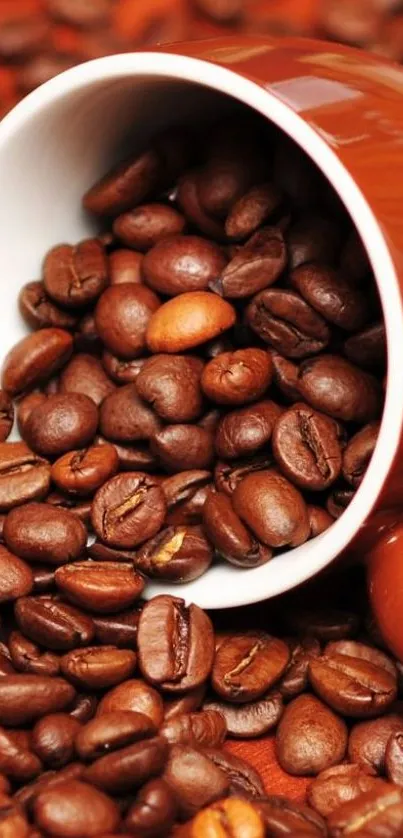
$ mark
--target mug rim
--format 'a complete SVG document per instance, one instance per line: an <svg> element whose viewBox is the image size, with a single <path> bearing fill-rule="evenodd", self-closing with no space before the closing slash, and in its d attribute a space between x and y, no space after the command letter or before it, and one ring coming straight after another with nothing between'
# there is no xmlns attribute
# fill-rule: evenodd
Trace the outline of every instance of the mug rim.
<svg viewBox="0 0 403 838"><path fill-rule="evenodd" d="M181 52L192 45L177 44L178 52L164 52L163 48L114 55L96 59L74 67L55 77L28 95L0 123L0 155L6 153L7 145L23 125L38 113L70 94L98 82L138 75L170 78L197 84L225 94L254 109L285 132L314 160L341 199L361 235L374 272L381 299L386 329L388 357L387 385L381 427L376 447L365 477L348 507L329 529L314 539L316 550L311 548L303 557L304 545L287 552L296 554L292 563L284 562L281 569L282 556L275 557L270 564L278 561L278 573L267 592L264 585L264 565L248 570L233 568L243 581L235 593L231 585L217 587L215 595L206 597L206 608L222 608L244 605L277 595L300 584L321 570L346 548L370 514L383 488L398 448L402 424L403 364L400 357L399 338L403 333L403 305L398 292L398 280L393 261L381 229L367 200L350 173L320 133L267 86L237 71L211 61L187 56ZM151 584L147 590L147 596L163 593L179 593L186 599L192 599L192 585L200 581L179 586ZM277 42L292 45L293 38ZM203 606L203 595L196 601ZM277 41L262 38L262 43ZM206 575L211 579L214 567Z"/></svg>

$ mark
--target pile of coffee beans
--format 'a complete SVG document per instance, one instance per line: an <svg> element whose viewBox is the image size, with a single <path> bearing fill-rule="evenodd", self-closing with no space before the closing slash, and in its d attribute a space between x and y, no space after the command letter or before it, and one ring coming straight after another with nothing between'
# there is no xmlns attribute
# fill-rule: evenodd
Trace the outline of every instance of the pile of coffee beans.
<svg viewBox="0 0 403 838"><path fill-rule="evenodd" d="M53 247L44 258L42 277L23 286L19 298L20 313L34 331L12 348L3 362L0 461L0 506L5 544L20 561L56 566L56 585L74 587L77 579L108 575L113 589L117 561L128 575L127 606L141 592L144 576L172 582L189 582L204 573L214 560L252 568L324 531L343 512L363 478L376 443L383 401L382 379L385 371L385 335L380 305L369 263L351 221L314 165L300 151L250 113L212 125L200 142L182 127L168 129L137 154L122 163L88 191L82 202L103 228L98 237ZM14 399L21 442L6 442L13 421ZM88 529L96 540L85 553Z"/></svg>

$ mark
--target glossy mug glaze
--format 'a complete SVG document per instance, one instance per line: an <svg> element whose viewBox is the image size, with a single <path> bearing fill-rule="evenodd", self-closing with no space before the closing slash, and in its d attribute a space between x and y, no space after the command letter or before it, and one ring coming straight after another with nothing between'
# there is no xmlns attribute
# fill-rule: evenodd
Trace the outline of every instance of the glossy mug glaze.
<svg viewBox="0 0 403 838"><path fill-rule="evenodd" d="M16 297L20 286L39 275L44 252L55 243L77 240L95 228L81 209L81 196L88 187L129 149L134 150L159 128L177 122L192 122L225 112L230 100L245 103L276 124L315 160L346 206L361 235L374 270L384 310L388 344L388 376L384 416L376 450L364 480L348 508L328 532L262 566L247 571L219 564L195 582L180 587L149 585L149 595L168 590L210 608L240 605L278 594L298 584L322 569L351 544L359 551L362 534L370 545L379 520L372 517L369 529L363 525L373 514L397 505L403 497L403 473L399 467L403 443L403 298L403 69L362 52L337 45L299 39L280 40L242 36L176 45L150 51L104 58L73 69L50 81L17 106L0 125L0 270L4 322L0 335L0 356L25 330L17 312Z"/></svg>

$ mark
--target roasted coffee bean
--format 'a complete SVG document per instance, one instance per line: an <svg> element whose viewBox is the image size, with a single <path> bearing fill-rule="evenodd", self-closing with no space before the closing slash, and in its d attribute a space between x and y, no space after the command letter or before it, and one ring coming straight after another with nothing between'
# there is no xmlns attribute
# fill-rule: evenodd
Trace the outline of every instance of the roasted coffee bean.
<svg viewBox="0 0 403 838"><path fill-rule="evenodd" d="M282 411L280 407L274 402L269 400L264 400L249 406L230 411L223 416L218 423L215 438L215 446L218 456L227 459L249 456L262 448L269 442L274 426Z"/></svg>
<svg viewBox="0 0 403 838"><path fill-rule="evenodd" d="M285 268L286 264L286 247L283 235L280 229L275 227L266 227L257 232L241 247L221 273L220 277L216 280L210 281L209 287L224 297L232 299L249 297L273 284L279 277Z"/></svg>
<svg viewBox="0 0 403 838"><path fill-rule="evenodd" d="M123 681L131 675L135 669L136 659L135 653L129 649L119 649L114 646L103 646L101 647L88 647L72 651L63 656L60 662L61 670L65 677L79 688L91 690L95 690L107 688Z"/></svg>
<svg viewBox="0 0 403 838"><path fill-rule="evenodd" d="M137 609L132 609L120 612L112 616L106 616L98 615L94 617L95 635L96 640L103 645L114 645L120 648L135 648L137 635L138 626L141 610L141 605Z"/></svg>
<svg viewBox="0 0 403 838"><path fill-rule="evenodd" d="M102 698L98 707L97 717L103 716L106 713L111 713L123 711L133 711L143 714L149 718L157 729L161 724L164 717L164 710L162 698L156 690L144 681L137 679L132 679L126 681L109 692Z"/></svg>
<svg viewBox="0 0 403 838"><path fill-rule="evenodd" d="M352 437L346 447L343 453L343 477L355 488L359 486L363 479L375 448L380 428L380 422L372 422L365 426Z"/></svg>
<svg viewBox="0 0 403 838"><path fill-rule="evenodd" d="M292 403L300 400L300 396L298 388L298 366L289 359L284 357L274 350L269 350L272 359L273 369L273 381L279 391L286 401Z"/></svg>
<svg viewBox="0 0 403 838"><path fill-rule="evenodd" d="M341 273L326 265L318 263L312 263L300 266L290 274L290 280L291 284L313 308L329 322L342 329L351 332L361 329L368 320L369 315L367 297L359 289L349 282Z"/></svg>
<svg viewBox="0 0 403 838"><path fill-rule="evenodd" d="M113 285L131 282L138 284L142 284L142 273L141 269L143 260L143 254L134 251L130 249L119 249L109 254L109 274L110 284Z"/></svg>
<svg viewBox="0 0 403 838"><path fill-rule="evenodd" d="M2 442L0 446L0 507L1 511L7 511L18 505L35 500L39 500L46 496L50 485L51 468L49 462L32 451L24 442Z"/></svg>
<svg viewBox="0 0 403 838"><path fill-rule="evenodd" d="M45 716L35 723L32 733L32 748L35 754L42 760L44 764L56 769L65 765L73 760L75 752L75 738L81 729L81 724L71 716L66 713L53 713Z"/></svg>
<svg viewBox="0 0 403 838"><path fill-rule="evenodd" d="M307 508L302 496L296 488L284 477L273 469L249 474L237 486L232 497L235 511L261 542L271 547L278 547L288 545L292 547L297 546L307 540L309 536L309 522Z"/></svg>
<svg viewBox="0 0 403 838"><path fill-rule="evenodd" d="M266 833L263 818L253 805L246 800L232 798L212 804L198 813L186 828L186 832L190 838L200 838L204 835L208 835L212 838L226 838L230 835L234 838L240 838L247 834L256 838L264 838Z"/></svg>
<svg viewBox="0 0 403 838"><path fill-rule="evenodd" d="M255 540L235 511L230 497L223 492L210 492L207 496L203 509L203 524L206 535L220 555L232 564L244 567L254 567L263 564L272 557L272 550Z"/></svg>
<svg viewBox="0 0 403 838"><path fill-rule="evenodd" d="M225 240L225 232L223 223L218 219L205 212L200 202L198 192L199 185L202 172L196 169L192 169L185 172L178 180L176 198L179 205L189 222L203 234L218 242Z"/></svg>
<svg viewBox="0 0 403 838"><path fill-rule="evenodd" d="M206 412L198 422L199 426L213 433L216 431L220 417L221 417L222 411L217 408L212 407L207 413Z"/></svg>
<svg viewBox="0 0 403 838"><path fill-rule="evenodd" d="M290 658L285 671L280 681L276 687L282 697L287 700L292 698L303 692L307 688L308 682L308 673L310 660L314 660L320 656L321 650L319 642L315 638L303 637L301 639L295 638L287 639L291 654Z"/></svg>
<svg viewBox="0 0 403 838"><path fill-rule="evenodd" d="M145 286L132 283L121 284L110 286L100 297L95 310L95 322L98 333L107 349L118 357L129 360L139 357L145 348L146 343L145 339L147 327L153 315L160 306L160 300L154 292Z"/></svg>
<svg viewBox="0 0 403 838"><path fill-rule="evenodd" d="M34 810L35 820L39 828L51 834L62 836L67 834L72 838L96 836L114 831L118 826L120 819L118 807L114 801L93 786L79 780L70 780L42 790L34 801Z"/></svg>
<svg viewBox="0 0 403 838"><path fill-rule="evenodd" d="M147 358L139 358L131 360L124 360L119 358L106 350L102 353L102 364L108 376L116 383L122 385L135 382Z"/></svg>
<svg viewBox="0 0 403 838"><path fill-rule="evenodd" d="M203 532L203 528L198 526L192 527L170 527L162 529L157 535L140 547L134 560L134 565L137 570L154 578L174 582L188 582L201 576L209 567L213 558L213 551Z"/></svg>
<svg viewBox="0 0 403 838"><path fill-rule="evenodd" d="M150 600L144 607L140 617L137 642L140 668L143 675L150 683L159 685L168 692L183 692L198 686L206 680L212 668L214 649L213 629L208 615L195 605L185 606L184 600L163 595Z"/></svg>
<svg viewBox="0 0 403 838"><path fill-rule="evenodd" d="M346 802L358 798L362 793L370 791L376 787L377 781L361 767L355 764L341 764L322 771L308 788L308 802L319 814L326 818L341 805Z"/></svg>
<svg viewBox="0 0 403 838"><path fill-rule="evenodd" d="M159 416L167 422L189 422L196 419L201 415L203 407L203 396L201 388L201 379L204 365L201 359L190 356L161 354L146 360L143 365L136 380L136 391L145 402L150 404Z"/></svg>
<svg viewBox="0 0 403 838"><path fill-rule="evenodd" d="M115 390L114 384L107 376L99 359L89 354L81 353L73 356L61 373L59 383L59 393L79 393L88 397L98 406L104 399L108 395Z"/></svg>
<svg viewBox="0 0 403 838"><path fill-rule="evenodd" d="M198 346L220 335L234 325L236 318L235 310L229 303L216 295L206 291L194 291L185 293L164 303L152 316L147 328L146 342L149 350L155 353L178 353Z"/></svg>
<svg viewBox="0 0 403 838"><path fill-rule="evenodd" d="M346 750L347 742L347 728L343 720L334 713L323 703L311 695L305 694L294 699L286 708L278 726L276 741L277 756L282 768L289 773L294 775L316 775L321 771L342 761Z"/></svg>
<svg viewBox="0 0 403 838"><path fill-rule="evenodd" d="M230 210L225 223L225 232L229 239L237 241L241 241L256 232L275 211L280 207L282 200L282 195L276 186L268 182L253 187L237 200Z"/></svg>
<svg viewBox="0 0 403 838"><path fill-rule="evenodd" d="M92 494L118 471L119 461L117 452L112 444L106 443L102 445L95 445L86 449L71 451L65 454L53 464L51 472L52 480L61 491L80 496L87 496Z"/></svg>
<svg viewBox="0 0 403 838"><path fill-rule="evenodd" d="M227 728L226 722L223 715L217 710L212 708L193 713L186 713L177 715L169 721L165 720L160 730L160 734L171 744L179 744L190 745L195 748L200 747L219 747L224 741L226 736Z"/></svg>
<svg viewBox="0 0 403 838"><path fill-rule="evenodd" d="M46 401L47 395L42 392L35 390L19 400L17 410L17 424L19 432L23 438L24 437L26 424L29 416L33 409Z"/></svg>
<svg viewBox="0 0 403 838"><path fill-rule="evenodd" d="M173 296L185 292L202 291L206 289L219 278L227 263L224 253L219 246L212 242L194 235L188 236L174 234L155 244L144 258L142 265L142 271L145 281L153 290L168 296Z"/></svg>
<svg viewBox="0 0 403 838"><path fill-rule="evenodd" d="M167 783L163 780L158 778L149 781L140 791L135 801L128 811L125 822L128 829L140 838L155 838L163 832L169 830L174 823L177 812L177 807L175 797Z"/></svg>
<svg viewBox="0 0 403 838"><path fill-rule="evenodd" d="M0 603L15 600L27 594L32 590L33 584L33 576L31 568L15 554L11 552L2 545L0 545Z"/></svg>
<svg viewBox="0 0 403 838"><path fill-rule="evenodd" d="M20 783L30 781L41 773L42 769L42 763L36 754L18 744L12 737L10 732L3 728L0 728L0 770L12 781Z"/></svg>
<svg viewBox="0 0 403 838"><path fill-rule="evenodd" d="M13 665L17 671L30 674L47 675L51 676L59 674L60 666L59 657L51 652L43 651L35 644L18 631L12 631L8 639L8 645Z"/></svg>
<svg viewBox="0 0 403 838"><path fill-rule="evenodd" d="M169 749L168 743L160 736L155 736L135 743L100 757L93 762L83 773L83 779L105 791L116 794L129 791L142 785L149 779L161 773L167 761Z"/></svg>
<svg viewBox="0 0 403 838"><path fill-rule="evenodd" d="M202 684L199 686L186 692L185 694L177 696L175 694L170 696L164 696L164 721L167 722L176 717L185 714L189 714L201 708L206 692L207 684Z"/></svg>
<svg viewBox="0 0 403 838"><path fill-rule="evenodd" d="M63 710L73 701L75 694L75 690L67 681L62 678L28 674L9 674L0 679L0 715L4 725L14 727L20 724L25 724L47 714Z"/></svg>
<svg viewBox="0 0 403 838"><path fill-rule="evenodd" d="M274 691L254 702L249 702L239 705L221 701L211 700L205 702L203 706L205 710L214 710L221 714L225 720L228 733L231 737L245 739L259 737L265 734L276 726L283 712L283 702L279 692Z"/></svg>
<svg viewBox="0 0 403 838"><path fill-rule="evenodd" d="M340 236L335 224L330 219L320 215L306 213L290 226L286 233L289 269L294 270L303 264L315 262L332 264L338 255L340 242Z"/></svg>
<svg viewBox="0 0 403 838"><path fill-rule="evenodd" d="M386 711L397 696L397 682L395 668L384 654L360 643L342 641L328 644L322 656L311 661L309 667L309 680L316 693L333 708L344 715L361 718L370 717Z"/></svg>
<svg viewBox="0 0 403 838"><path fill-rule="evenodd" d="M313 608L297 606L287 611L286 616L286 621L290 631L294 632L304 637L314 637L322 642L326 642L336 640L342 640L353 636L357 634L359 626L359 619L358 615L351 612L331 607L320 608L318 607Z"/></svg>
<svg viewBox="0 0 403 838"><path fill-rule="evenodd" d="M389 780L399 786L403 786L403 723L400 731L392 734L389 739L386 749L385 758L385 766L386 774Z"/></svg>
<svg viewBox="0 0 403 838"><path fill-rule="evenodd" d="M157 245L168 236L171 242L173 237L182 233L186 224L185 218L171 206L159 203L152 203L139 206L119 216L113 223L113 231L117 238L125 245L145 253ZM146 275L146 262L143 261L142 270Z"/></svg>
<svg viewBox="0 0 403 838"><path fill-rule="evenodd" d="M316 838L326 835L326 825L320 815L309 807L280 795L270 795L256 801L255 808L261 816L264 822L267 834L276 838L285 835L290 835L300 838L307 835Z"/></svg>
<svg viewBox="0 0 403 838"><path fill-rule="evenodd" d="M378 417L380 410L380 391L378 383L372 376L351 364L340 356L334 355L324 355L301 363L298 374L298 385L302 398L315 408L324 412L337 419L365 423Z"/></svg>
<svg viewBox="0 0 403 838"><path fill-rule="evenodd" d="M46 256L43 268L43 278L45 289L53 301L68 308L73 308L82 306L92 302L102 293L108 282L108 264L106 252L101 242L97 239L87 239L74 246L66 244L59 245L51 249Z"/></svg>
<svg viewBox="0 0 403 838"><path fill-rule="evenodd" d="M256 348L250 348L228 353L224 352L209 362L204 369L201 379L202 388L207 397L218 404L231 405L243 404L261 397L270 384L272 373L271 359L267 352Z"/></svg>
<svg viewBox="0 0 403 838"><path fill-rule="evenodd" d="M46 596L21 597L15 605L15 616L19 627L23 633L33 641L49 649L63 651L72 649L78 646L88 645L94 637L95 627L91 617L82 613L71 605Z"/></svg>
<svg viewBox="0 0 403 838"><path fill-rule="evenodd" d="M226 796L229 786L229 782L224 772L210 759L201 751L196 750L187 745L174 745L170 748L168 761L164 771L163 778L172 790L176 797L179 809L179 817L184 820L189 819L201 808L216 800Z"/></svg>
<svg viewBox="0 0 403 838"><path fill-rule="evenodd" d="M102 348L102 344L96 328L94 314L89 312L80 319L79 323L74 335L74 342L75 350L85 354L90 352L99 353Z"/></svg>
<svg viewBox="0 0 403 838"><path fill-rule="evenodd" d="M202 512L211 482L211 472L204 470L187 470L166 478L161 484L167 503L168 512L166 521L169 526L178 526L195 525L202 522Z"/></svg>
<svg viewBox="0 0 403 838"><path fill-rule="evenodd" d="M375 370L384 369L386 362L386 335L384 323L380 322L367 327L363 330L349 337L344 343L343 349L345 354L350 361L360 367L371 370Z"/></svg>
<svg viewBox="0 0 403 838"><path fill-rule="evenodd" d="M0 389L0 443L6 440L11 432L14 420L14 408L12 400L8 394L4 391Z"/></svg>
<svg viewBox="0 0 403 838"><path fill-rule="evenodd" d="M339 518L343 513L351 501L354 496L355 492L353 489L339 488L341 489L334 489L330 494L326 502L326 508L330 515L335 519Z"/></svg>
<svg viewBox="0 0 403 838"><path fill-rule="evenodd" d="M24 430L25 440L34 451L42 456L53 458L57 457L73 449L84 447L93 440L98 426L98 412L97 408L91 399L84 395L76 393L63 393L48 396L45 402L32 410L27 419Z"/></svg>
<svg viewBox="0 0 403 838"><path fill-rule="evenodd" d="M282 414L276 421L272 436L272 448L274 457L280 469L291 482L300 488L310 490L319 491L327 488L334 483L341 471L342 465L341 433L338 425L335 421L304 404L297 403Z"/></svg>
<svg viewBox="0 0 403 838"><path fill-rule="evenodd" d="M70 511L80 519L86 526L90 526L91 499L80 499L73 496L54 491L52 492L46 497L45 502L56 508Z"/></svg>
<svg viewBox="0 0 403 838"><path fill-rule="evenodd" d="M92 524L97 536L110 546L126 548L131 548L153 537L161 529L166 511L166 503L163 491L154 478L142 472L129 472L125 474L119 474L108 481L97 491L92 508Z"/></svg>
<svg viewBox="0 0 403 838"><path fill-rule="evenodd" d="M325 531L334 523L334 518L327 510L321 507L308 504L308 513L310 525L310 537L313 538Z"/></svg>
<svg viewBox="0 0 403 838"><path fill-rule="evenodd" d="M4 537L8 548L26 561L38 561L57 565L77 559L83 551L87 540L87 533L86 529L78 517L69 511L53 507L49 504L32 502L18 507L9 512L4 527Z"/></svg>
<svg viewBox="0 0 403 838"><path fill-rule="evenodd" d="M65 565L57 569L55 576L56 584L63 594L76 605L98 613L114 613L130 606L140 595L144 587L144 580L134 569L131 565L115 562L101 562L84 561Z"/></svg>
<svg viewBox="0 0 403 838"><path fill-rule="evenodd" d="M229 782L229 791L231 795L245 797L249 799L258 798L264 795L265 791L263 780L258 772L250 763L238 756L228 751L214 748L206 748L204 752L209 758L224 774Z"/></svg>
<svg viewBox="0 0 403 838"><path fill-rule="evenodd" d="M346 802L329 815L328 826L330 835L340 837L351 834L355 834L361 838L380 835L391 836L398 836L403 824L403 801L402 790L396 786L378 781L377 785L354 800Z"/></svg>
<svg viewBox="0 0 403 838"><path fill-rule="evenodd" d="M253 456L245 457L230 463L218 461L214 473L215 484L219 492L224 492L231 496L239 482L245 478L248 474L256 471L265 470L272 465L272 459L270 455L262 454L257 454ZM273 407L270 413L276 413ZM216 443L217 445L218 433L217 431ZM247 408L246 410L253 410L253 408Z"/></svg>
<svg viewBox="0 0 403 838"><path fill-rule="evenodd" d="M247 323L258 336L282 355L294 359L302 359L323 350L328 344L330 336L329 328L322 316L318 313L298 294L292 290L275 288L262 291L253 298L246 309Z"/></svg>
<svg viewBox="0 0 403 838"><path fill-rule="evenodd" d="M348 754L351 761L357 764L368 773L373 775L385 773L386 753L388 742L392 736L402 731L402 723L403 719L401 713L391 712L379 718L369 721L357 723L351 728L348 747Z"/></svg>
<svg viewBox="0 0 403 838"><path fill-rule="evenodd" d="M203 470L209 468L214 456L214 441L211 433L198 425L184 424L172 424L166 426L154 435L150 444L151 451L165 470L172 473L193 469Z"/></svg>
<svg viewBox="0 0 403 838"><path fill-rule="evenodd" d="M89 558L102 562L107 561L118 562L116 561L129 562L133 561L136 556L136 550L126 550L111 547L97 539L87 546L87 554Z"/></svg>
<svg viewBox="0 0 403 838"><path fill-rule="evenodd" d="M94 695L78 693L69 710L69 715L80 723L85 725L88 721L92 719L96 712L98 701Z"/></svg>
<svg viewBox="0 0 403 838"><path fill-rule="evenodd" d="M135 384L131 383L119 388L105 399L100 409L100 431L109 440L125 443L150 440L161 429L161 421L153 409L148 406L139 396Z"/></svg>
<svg viewBox="0 0 403 838"><path fill-rule="evenodd" d="M31 389L51 376L61 367L65 364L71 354L73 347L73 341L71 335L65 330L58 328L45 328L27 336L18 342L5 357L2 370L2 388L12 396L20 395L25 391Z"/></svg>
<svg viewBox="0 0 403 838"><path fill-rule="evenodd" d="M284 642L263 632L249 632L231 636L224 641L216 652L211 678L214 690L224 699L238 703L250 702L262 696L282 675L287 665L289 658L289 649Z"/></svg>
<svg viewBox="0 0 403 838"><path fill-rule="evenodd" d="M116 710L110 713L105 713L90 721L78 730L75 742L75 746L78 756L86 762L90 762L109 752L114 751L143 739L153 736L156 732L156 727L149 717L135 711Z"/></svg>

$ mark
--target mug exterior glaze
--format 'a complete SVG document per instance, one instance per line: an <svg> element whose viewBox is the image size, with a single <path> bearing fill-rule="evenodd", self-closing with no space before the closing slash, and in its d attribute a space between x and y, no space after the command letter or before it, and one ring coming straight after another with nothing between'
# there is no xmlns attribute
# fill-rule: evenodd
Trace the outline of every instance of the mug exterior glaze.
<svg viewBox="0 0 403 838"><path fill-rule="evenodd" d="M0 124L0 274L8 314L0 339L0 354L25 332L15 312L18 289L39 271L44 252L58 241L78 239L94 229L80 209L80 195L129 147L141 144L157 127L216 114L230 97L255 109L289 135L313 159L335 189L350 214L364 242L377 282L386 324L388 349L388 374L384 414L377 446L368 471L349 507L328 532L262 566L248 571L218 564L197 581L180 587L151 585L146 595L170 592L209 608L237 606L274 596L310 578L348 548L356 552L371 546L378 527L391 519L388 511L403 502L403 471L400 465L403 449L403 69L377 57L339 45L301 39L271 39L236 35L222 39L171 45L151 51L103 58L65 72L26 98Z"/></svg>

